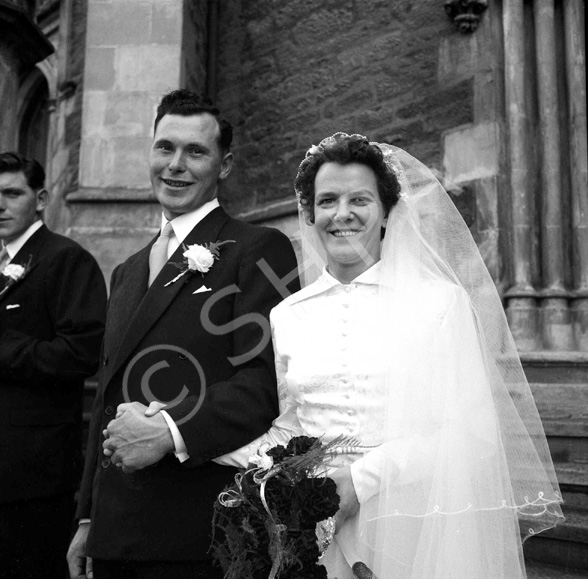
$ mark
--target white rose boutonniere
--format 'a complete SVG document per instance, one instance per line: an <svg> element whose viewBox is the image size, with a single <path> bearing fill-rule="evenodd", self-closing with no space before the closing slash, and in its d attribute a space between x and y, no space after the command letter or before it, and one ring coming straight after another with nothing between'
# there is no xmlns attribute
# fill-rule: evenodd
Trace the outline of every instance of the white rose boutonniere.
<svg viewBox="0 0 588 579"><path fill-rule="evenodd" d="M19 264L15 263L11 263L5 266L1 273L3 277L7 278L7 282L0 292L0 296L4 293L13 285L24 278L28 272L30 268L31 261L33 256L30 254L28 262L24 265Z"/></svg>
<svg viewBox="0 0 588 579"><path fill-rule="evenodd" d="M182 246L184 250L183 254L184 258L183 262L179 263L172 263L181 270L180 274L165 284L164 288L174 283L187 273L192 273L199 272L203 275L211 269L215 260L220 259L220 248L227 243L234 243L236 240L228 240L220 242L213 242L203 245L195 244L187 246L183 244Z"/></svg>
<svg viewBox="0 0 588 579"><path fill-rule="evenodd" d="M3 269L2 275L11 279L14 281L18 281L25 273L25 267L19 264L9 264Z"/></svg>
<svg viewBox="0 0 588 579"><path fill-rule="evenodd" d="M188 269L201 272L202 273L207 273L214 263L214 255L209 249L200 245L195 244L188 247L186 251L184 251L183 256L187 259Z"/></svg>

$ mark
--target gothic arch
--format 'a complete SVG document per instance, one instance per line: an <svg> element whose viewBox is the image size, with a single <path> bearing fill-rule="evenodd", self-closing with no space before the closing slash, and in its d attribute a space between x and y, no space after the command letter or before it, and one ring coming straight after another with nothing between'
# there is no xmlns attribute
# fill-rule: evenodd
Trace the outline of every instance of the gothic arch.
<svg viewBox="0 0 588 579"><path fill-rule="evenodd" d="M50 105L51 101L49 84L46 77L39 68L35 67L24 78L19 90L17 121L18 132L17 139L17 149L26 156L36 158L43 166L47 166L50 130Z"/></svg>

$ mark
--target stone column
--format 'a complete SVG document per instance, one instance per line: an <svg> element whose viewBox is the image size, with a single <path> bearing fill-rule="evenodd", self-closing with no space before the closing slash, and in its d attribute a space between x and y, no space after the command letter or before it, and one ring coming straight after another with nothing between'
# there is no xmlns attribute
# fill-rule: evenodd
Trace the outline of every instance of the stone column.
<svg viewBox="0 0 588 579"><path fill-rule="evenodd" d="M566 69L568 85L569 133L572 205L573 265L575 296L573 307L576 342L579 350L588 351L588 192L587 165L588 161L587 142L586 91L586 73L584 23L584 3L580 0L565 0L564 6Z"/></svg>
<svg viewBox="0 0 588 579"><path fill-rule="evenodd" d="M508 132L508 149L511 204L512 266L513 284L505 295L507 302L507 314L512 332L520 351L532 351L538 349L537 294L532 284L532 233L533 221L531 195L529 188L529 177L530 166L528 155L531 145L528 138L527 126L528 120L525 99L525 77L523 0L504 0L503 17L504 31L506 116Z"/></svg>
<svg viewBox="0 0 588 579"><path fill-rule="evenodd" d="M160 210L151 193L148 168L148 156L152 138L152 126L158 101L167 92L181 87L197 89L205 83L205 51L198 48L201 22L195 9L207 4L202 0L88 0L87 35L79 176L79 189L66 197L72 212L70 235L81 240L94 252L107 274L120 262L148 242L159 226Z"/></svg>
<svg viewBox="0 0 588 579"><path fill-rule="evenodd" d="M53 47L40 30L29 17L30 9L29 3L19 0L4 0L0 5L0 102L16 108L18 101L19 79L28 70L53 52ZM0 150L16 149L17 144L18 128L16 124L16 114L0 115Z"/></svg>
<svg viewBox="0 0 588 579"><path fill-rule="evenodd" d="M565 258L563 232L562 201L562 186L558 90L556 67L555 20L554 0L535 0L534 4L536 48L540 146L540 186L542 204L541 239L541 248L543 283L541 294L542 332L544 345L547 349L560 350L570 350L574 349L571 316L568 303L569 294L564 286L564 274Z"/></svg>

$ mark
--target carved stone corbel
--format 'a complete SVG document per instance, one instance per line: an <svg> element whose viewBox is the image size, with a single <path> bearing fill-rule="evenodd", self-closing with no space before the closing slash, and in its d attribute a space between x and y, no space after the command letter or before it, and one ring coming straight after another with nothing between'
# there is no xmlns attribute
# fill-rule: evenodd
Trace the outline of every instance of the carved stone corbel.
<svg viewBox="0 0 588 579"><path fill-rule="evenodd" d="M465 33L470 33L476 30L484 12L488 6L488 0L447 0L444 5L445 10L447 14L452 20L460 32Z"/></svg>

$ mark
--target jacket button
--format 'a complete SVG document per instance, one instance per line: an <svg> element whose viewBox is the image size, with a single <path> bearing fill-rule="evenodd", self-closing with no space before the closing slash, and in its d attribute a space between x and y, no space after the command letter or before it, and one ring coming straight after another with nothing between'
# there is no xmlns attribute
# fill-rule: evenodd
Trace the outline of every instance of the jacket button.
<svg viewBox="0 0 588 579"><path fill-rule="evenodd" d="M105 407L105 414L110 416L111 415L114 413L114 409L113 406L109 405Z"/></svg>
<svg viewBox="0 0 588 579"><path fill-rule="evenodd" d="M104 469L108 468L111 464L111 463L110 459L104 459L101 464Z"/></svg>
<svg viewBox="0 0 588 579"><path fill-rule="evenodd" d="M108 355L104 355L102 361L103 366L107 366L109 358L108 359Z"/></svg>

